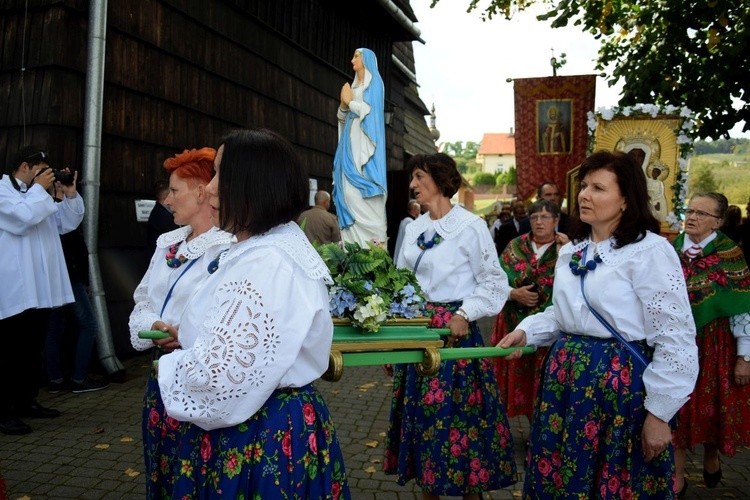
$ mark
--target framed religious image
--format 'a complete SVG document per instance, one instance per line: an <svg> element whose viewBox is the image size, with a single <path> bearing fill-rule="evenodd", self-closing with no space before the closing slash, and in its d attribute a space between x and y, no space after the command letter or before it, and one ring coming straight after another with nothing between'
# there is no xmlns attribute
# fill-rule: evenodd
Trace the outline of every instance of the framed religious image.
<svg viewBox="0 0 750 500"><path fill-rule="evenodd" d="M618 116L606 121L599 116L595 136L595 150L621 151L631 155L642 168L645 174L652 213L661 222L663 231L669 230L668 216L673 210L673 188L676 178L676 173L679 169L677 161L680 153L675 132L680 129L681 119L674 116L662 116L638 115L629 117Z"/></svg>
<svg viewBox="0 0 750 500"><path fill-rule="evenodd" d="M570 154L572 146L572 125L573 99L546 99L537 101L536 117L537 139L537 153L542 154Z"/></svg>

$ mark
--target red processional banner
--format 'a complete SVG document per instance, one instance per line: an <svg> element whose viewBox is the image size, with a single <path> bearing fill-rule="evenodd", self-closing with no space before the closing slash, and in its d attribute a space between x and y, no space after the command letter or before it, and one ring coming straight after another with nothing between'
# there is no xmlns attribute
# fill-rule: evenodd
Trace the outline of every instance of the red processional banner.
<svg viewBox="0 0 750 500"><path fill-rule="evenodd" d="M589 140L587 122L587 112L594 111L596 74L572 76L514 79L515 107L515 138L517 181L517 195L519 199L527 199L534 195L538 186L546 182L555 182L563 193L567 191L566 173L580 164L586 156Z"/></svg>

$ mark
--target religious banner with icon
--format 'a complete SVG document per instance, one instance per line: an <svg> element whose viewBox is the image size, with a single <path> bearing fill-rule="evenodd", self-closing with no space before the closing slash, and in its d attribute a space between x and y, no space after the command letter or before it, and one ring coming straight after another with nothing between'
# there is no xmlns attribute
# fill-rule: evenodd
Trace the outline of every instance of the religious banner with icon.
<svg viewBox="0 0 750 500"><path fill-rule="evenodd" d="M515 101L515 135L517 182L517 194L519 199L526 199L534 195L538 186L545 182L556 182L563 191L566 185L566 173L577 165L585 158L589 142L586 121L587 113L594 110L596 75L514 79Z"/></svg>
<svg viewBox="0 0 750 500"><path fill-rule="evenodd" d="M644 170L652 213L662 224L662 234L677 233L681 228L681 217L687 189L686 173L687 157L692 149L694 126L691 112L686 108L666 107L650 104L639 104L631 107L604 109L590 115L587 123L591 135L590 151L600 150L628 152ZM569 207L574 211L576 200L577 168L569 171L568 186Z"/></svg>

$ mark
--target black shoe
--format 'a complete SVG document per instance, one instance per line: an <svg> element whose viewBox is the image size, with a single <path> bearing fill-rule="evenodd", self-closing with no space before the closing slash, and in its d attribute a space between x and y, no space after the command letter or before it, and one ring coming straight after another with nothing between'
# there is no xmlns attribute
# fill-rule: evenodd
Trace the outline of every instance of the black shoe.
<svg viewBox="0 0 750 500"><path fill-rule="evenodd" d="M98 391L109 387L109 382L97 382L88 378L81 383L73 381L71 391L72 393L77 394Z"/></svg>
<svg viewBox="0 0 750 500"><path fill-rule="evenodd" d="M709 473L704 467L703 472L703 476L704 482L707 488L715 488L718 484L722 478L722 470L720 465L718 470L713 473Z"/></svg>
<svg viewBox="0 0 750 500"><path fill-rule="evenodd" d="M31 427L26 424L19 419L14 417L11 417L6 419L0 420L0 432L10 435L18 435L27 434L32 431Z"/></svg>
<svg viewBox="0 0 750 500"><path fill-rule="evenodd" d="M61 391L65 390L65 385L63 381L59 382L50 381L48 384L48 392L51 394L56 394L61 392Z"/></svg>
<svg viewBox="0 0 750 500"><path fill-rule="evenodd" d="M55 418L60 416L60 412L56 409L46 408L39 404L38 402L34 401L28 406L17 409L17 413L21 416L36 418Z"/></svg>
<svg viewBox="0 0 750 500"><path fill-rule="evenodd" d="M688 481L686 477L685 476L682 489L678 492L677 492L675 496L676 500L681 500L686 498L686 494L688 487Z"/></svg>

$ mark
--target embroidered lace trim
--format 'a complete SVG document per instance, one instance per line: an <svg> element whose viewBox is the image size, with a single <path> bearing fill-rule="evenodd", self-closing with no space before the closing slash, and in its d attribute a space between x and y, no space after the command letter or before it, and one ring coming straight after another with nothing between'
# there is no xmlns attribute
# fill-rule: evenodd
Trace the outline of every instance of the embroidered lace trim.
<svg viewBox="0 0 750 500"><path fill-rule="evenodd" d="M424 214L411 223L406 226L405 235L407 241L416 241L418 236L426 230L432 227L441 235L444 240L450 240L459 236L463 229L479 218L458 205L455 205L444 217L433 221L428 214Z"/></svg>
<svg viewBox="0 0 750 500"><path fill-rule="evenodd" d="M604 263L611 266L616 266L623 262L630 260L634 255L654 247L666 239L651 232L648 232L646 236L642 240L626 245L621 248L612 248L615 243L613 238L601 242L596 245L598 253ZM581 250L589 245L592 242L590 237L576 244L568 244L561 248L559 256L570 255Z"/></svg>
<svg viewBox="0 0 750 500"><path fill-rule="evenodd" d="M236 241L236 238L231 234L214 227L183 245L180 246L179 253L183 255L189 260L193 260L204 255L208 248L218 245L228 244ZM157 248L166 248L175 244L184 242L192 232L191 226L184 226L159 236L156 243Z"/></svg>
<svg viewBox="0 0 750 500"><path fill-rule="evenodd" d="M262 246L275 246L284 251L304 272L310 279L322 280L327 284L334 284L327 267L305 235L293 221L278 226L265 233L250 238L240 244L230 247L229 251L220 257L219 265L229 262L251 249Z"/></svg>
<svg viewBox="0 0 750 500"><path fill-rule="evenodd" d="M280 342L279 333L275 328L275 324L263 304L263 298L247 279L222 284L216 292L215 301L205 317L204 325L209 334L201 336L193 349L195 355L183 358L176 366L177 373L185 374L185 383L171 383L167 392L172 402L193 419L199 419L210 425L223 420L231 413L227 401L249 397L249 390L262 386L266 376L264 368L273 364Z"/></svg>

